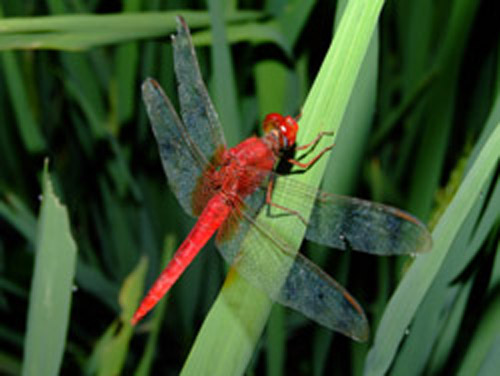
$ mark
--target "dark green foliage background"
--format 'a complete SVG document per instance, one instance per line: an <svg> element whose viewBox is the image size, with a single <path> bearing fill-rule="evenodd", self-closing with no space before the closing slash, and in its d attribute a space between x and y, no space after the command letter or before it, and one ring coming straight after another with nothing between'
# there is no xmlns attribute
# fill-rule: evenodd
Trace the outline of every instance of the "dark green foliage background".
<svg viewBox="0 0 500 376"><path fill-rule="evenodd" d="M258 131L259 120L269 111L298 114L332 38L336 7L328 2L288 2L284 1L240 2L237 9L255 10L225 22L231 53L229 61L207 32L211 21L205 2L129 1L7 1L0 4L4 18L50 15L100 14L172 10L151 34L134 34L134 24L116 20L128 32L101 39L107 30L76 19L66 21L75 29L82 22L81 30L60 39L68 46L83 47L82 36L95 35L82 51L64 51L52 44L26 48L30 33L3 32L0 18L0 310L0 373L20 373L34 254L43 161L48 156L56 193L67 208L79 252L69 328L61 374L93 373L89 360L104 332L122 311L117 297L125 279L137 265L142 254L148 258L146 283L148 287L159 272L166 234L175 236L166 249L178 244L193 224L170 194L140 95L140 83L148 76L157 78L175 103L177 97L168 35L174 31L174 15L186 13L193 33L202 70L222 120L230 146ZM500 78L498 7L494 1L387 1L380 19L376 105L361 167L356 170L342 191L403 207L428 223L446 208L467 169L467 161L499 96ZM361 374L369 344L360 345L325 330L294 313L275 308L266 333L248 369L248 374ZM446 333L447 346L439 342L439 336L422 352L417 372L452 374L459 370L482 320L491 320L491 308L499 298L498 215L488 228L476 256L454 277L459 286L467 286L455 329ZM200 326L226 275L223 263L211 244L202 252L171 293L153 351L151 374L176 374L181 369ZM345 284L364 306L374 328L409 259L378 260L364 255L338 255L333 252L322 260L325 269ZM138 371L148 333L148 326L141 327L126 348L122 374L147 374L147 367ZM285 30L272 20L282 18L287 8L304 8L303 22L290 19ZM287 77L287 85L272 83L275 71ZM393 373L411 372L404 360L393 368ZM445 349L437 360L427 351L433 346ZM260 33L259 24L268 25L275 35ZM213 18L221 6L209 1ZM338 176L325 176L327 189ZM224 5L236 14L235 3ZM251 25L238 33L238 25ZM484 195L497 198L490 189ZM182 10L200 10L197 15Z"/></svg>

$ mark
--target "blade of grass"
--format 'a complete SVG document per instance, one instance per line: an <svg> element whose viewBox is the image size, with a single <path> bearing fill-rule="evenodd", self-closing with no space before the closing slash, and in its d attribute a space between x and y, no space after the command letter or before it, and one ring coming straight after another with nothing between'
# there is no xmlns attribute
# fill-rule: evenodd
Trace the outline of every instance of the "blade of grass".
<svg viewBox="0 0 500 376"><path fill-rule="evenodd" d="M242 24L230 25L226 27L227 33L227 38L230 43L247 42L256 44L265 43L274 43L280 47L284 51L288 54L290 54L288 41L284 35L276 29L276 25L272 23L248 22ZM212 34L208 31L204 30L193 34L193 41L195 45L200 46L209 45L213 44Z"/></svg>
<svg viewBox="0 0 500 376"><path fill-rule="evenodd" d="M375 107L377 87L378 55L378 29L373 35L355 86L337 136L335 146L332 150L332 157L326 172L322 188L326 191L341 194L350 194L359 176L359 172L361 168L367 142L372 124Z"/></svg>
<svg viewBox="0 0 500 376"><path fill-rule="evenodd" d="M404 128L403 137L393 172L393 176L399 181L408 174L408 164L414 157L414 150L421 136L421 124L424 113L424 103L418 101L418 92L425 87L425 80L421 77L426 75L429 63L435 51L431 46L434 37L433 32L435 20L432 0L424 0L416 2L400 2L394 3L395 12L402 14L397 19L400 37L402 70L401 75L401 87L404 96L401 100L400 107L390 112L384 111L382 118L384 119L380 125L379 130L372 139L376 143L388 128L389 123L396 120L398 115L402 114L408 105L413 106L412 110L407 118L401 124ZM395 94L394 88L384 91L391 95ZM386 89L389 85L384 83L382 87ZM393 34L392 30L388 31L389 35Z"/></svg>
<svg viewBox="0 0 500 376"><path fill-rule="evenodd" d="M87 364L86 374L109 375L117 375L121 374L129 349L130 340L133 334L133 328L130 321L141 296L143 290L145 277L147 269L147 259L142 257L138 264L126 278L119 295L119 302L122 310L119 318L112 322L103 334L95 346Z"/></svg>
<svg viewBox="0 0 500 376"><path fill-rule="evenodd" d="M259 119L263 119L266 114L273 112L288 113L284 107L285 103L290 102L290 94L287 93L287 88L291 86L290 79L291 71L289 71L283 63L272 60L265 60L267 61L258 62L254 68L254 74L256 82L257 97L259 109Z"/></svg>
<svg viewBox="0 0 500 376"><path fill-rule="evenodd" d="M36 219L35 217L17 195L10 193L6 193L5 202L0 201L0 215L8 222L30 242L34 245L36 237Z"/></svg>
<svg viewBox="0 0 500 376"><path fill-rule="evenodd" d="M411 175L411 179L408 209L418 217L422 219L428 217L443 168L445 154L452 129L454 109L456 100L460 64L473 20L479 3L466 0L460 0L451 3L451 7L447 32L441 44L441 49L436 60L436 66L439 73L435 85L431 88L429 97L426 103L426 116L423 120L425 125L423 135L418 147L416 162Z"/></svg>
<svg viewBox="0 0 500 376"><path fill-rule="evenodd" d="M202 372L210 374L242 374L246 368L267 319L272 302L260 291L250 286L232 268L220 294L208 315L200 331L182 371L184 375L198 374ZM299 136L298 144L304 143L314 138L319 131L328 129L336 131L339 127L363 59L365 55L384 1L359 1L348 3L337 32L305 104L301 121L302 130ZM284 218L272 225L277 230L278 222L282 229L279 233L290 234L286 238L296 250L299 246L305 229L289 218ZM318 185L327 160L320 160L315 168L307 174L303 174L299 179L306 180L313 185ZM318 146L319 150L332 140L327 140ZM307 218L308 213L300 213Z"/></svg>
<svg viewBox="0 0 500 376"><path fill-rule="evenodd" d="M419 256L410 269L389 302L377 331L374 344L368 355L364 371L365 375L381 375L386 373L390 366L398 348L414 315L439 271L446 256L463 223L466 219L480 194L482 189L496 167L500 154L498 147L500 143L500 122L485 144L450 205L433 232L434 248L429 254Z"/></svg>
<svg viewBox="0 0 500 376"><path fill-rule="evenodd" d="M100 300L115 312L119 312L119 307L116 298L118 291L119 285L110 281L104 274L104 273L93 265L88 263L79 257L77 265L76 275L78 287L93 295Z"/></svg>
<svg viewBox="0 0 500 376"><path fill-rule="evenodd" d="M58 375L60 369L66 341L66 336L69 320L77 249L71 234L68 216L66 209L59 201L54 192L48 170L48 162L46 160L43 175L43 197L37 230L36 253L34 270L30 295L22 375Z"/></svg>
<svg viewBox="0 0 500 376"><path fill-rule="evenodd" d="M167 308L168 296L166 298L161 300L153 313L152 317L148 324L151 328L144 353L134 374L137 376L146 376L151 374L151 370L152 364L158 343L158 339L160 332L163 317ZM171 259L176 248L176 237L172 234L168 234L165 239L163 252L163 256L161 261L161 265L166 265L170 259Z"/></svg>
<svg viewBox="0 0 500 376"><path fill-rule="evenodd" d="M292 50L302 28L314 5L314 1L304 1L298 0L284 5L283 12L276 18L264 23L250 22L235 25L231 25L226 28L228 41L234 43L243 41L247 42L258 43L272 42L278 45L288 56L292 55ZM198 45L206 45L213 44L211 32L207 31L203 31L193 35L193 41Z"/></svg>
<svg viewBox="0 0 500 376"><path fill-rule="evenodd" d="M497 372L500 367L500 337L497 337L495 341L491 346L481 365L481 367L478 372L478 376L486 376L493 375Z"/></svg>
<svg viewBox="0 0 500 376"><path fill-rule="evenodd" d="M266 335L267 335L266 342L267 349L266 350L266 374L272 376L285 375L286 353L286 347L285 343L286 339L286 333L285 329L286 319L284 306L274 305L269 316Z"/></svg>
<svg viewBox="0 0 500 376"><path fill-rule="evenodd" d="M104 96L96 78L95 71L88 57L82 54L76 54L60 53L59 56L65 69L68 71L68 78L63 82L68 92L72 93L76 101L80 106L87 118L93 138L103 138L106 134L106 115ZM56 14L63 14L70 11L69 6L58 1L50 0L48 4L50 11ZM36 23L36 19L31 19L31 22ZM53 16L56 17L66 17L64 16ZM25 20L26 24L30 20Z"/></svg>
<svg viewBox="0 0 500 376"><path fill-rule="evenodd" d="M397 359L392 368L394 374L404 374L409 366L417 373L423 372L423 368L428 365L430 357L445 359L445 355L450 351L457 333L452 333L451 321L458 322L466 306L459 304L456 300L462 298L458 295L457 286L453 282L483 247L483 243L495 224L500 208L500 182L488 181L482 191L491 192L486 203L486 195L478 199L469 213L467 219L461 227L459 234L443 262L441 269L418 309L410 332L405 338L405 343L398 352ZM443 209L435 211L440 217L451 201L462 180L466 164L470 167L474 161L481 147L494 129L494 125L500 121L500 113L494 104L481 136L469 157L460 159L451 175L449 182L443 191L448 193L441 200ZM432 345L436 343L439 349L439 353ZM467 285L460 288L466 291ZM467 294L463 299L467 302ZM447 331L442 334L441 330Z"/></svg>
<svg viewBox="0 0 500 376"><path fill-rule="evenodd" d="M443 326L450 323L451 315L461 307L457 303L458 295L461 289L466 291L466 287L452 283L458 273L462 272L463 258L469 253L475 254L479 248L473 249L469 241L475 229L485 203L484 199L478 198L470 210L466 219L458 231L449 251L443 261L440 271L432 283L417 310L411 328L406 334L404 343L397 353L397 358L392 368L394 375L405 374L409 365L416 374L423 372L423 368L428 364L428 359L435 351L433 344L443 339ZM491 182L490 178L482 189L486 192Z"/></svg>
<svg viewBox="0 0 500 376"><path fill-rule="evenodd" d="M139 47L137 43L133 42L118 46L116 53L116 79L115 83L116 89L116 103L117 121L116 125L118 128L125 122L129 120L133 113L134 109L135 89L137 68L139 59ZM140 1L134 0L124 1L124 13L130 13L140 11ZM119 131L115 128L113 134Z"/></svg>
<svg viewBox="0 0 500 376"><path fill-rule="evenodd" d="M455 295L452 304L452 309L449 315L442 315L442 321L439 323L443 330L438 330L434 328L436 331L435 335L438 337L438 341L435 346L428 346L428 348L432 350L428 366L432 374L438 374L440 369L441 370L452 350L460 330L461 325L463 321L465 312L469 303L470 295L473 284L471 279L465 285L459 286L454 286L454 291ZM447 296L445 301L449 305L449 296ZM423 367L419 365L420 370Z"/></svg>
<svg viewBox="0 0 500 376"><path fill-rule="evenodd" d="M489 286L488 287L488 294L490 294L500 283L500 242L499 242L493 264L491 277Z"/></svg>
<svg viewBox="0 0 500 376"><path fill-rule="evenodd" d="M21 374L21 364L18 358L13 356L10 354L2 352L0 352L0 372L5 375L17 375Z"/></svg>
<svg viewBox="0 0 500 376"><path fill-rule="evenodd" d="M484 372L496 363L498 366L500 357L500 300L497 294L493 296L488 308L484 313L484 317L479 320L479 326L476 330L472 339L463 358L457 375L478 375L482 372ZM494 371L498 371L497 367ZM495 373L488 373L491 375Z"/></svg>
<svg viewBox="0 0 500 376"><path fill-rule="evenodd" d="M19 68L20 66L16 56L13 52L6 51L1 54L3 64L4 72L12 103L17 119L18 128L25 147L29 152L36 153L46 149L46 143L39 126L32 111L32 106L29 105L28 94Z"/></svg>
<svg viewBox="0 0 500 376"><path fill-rule="evenodd" d="M213 38L213 42L211 52L211 57L213 77L211 84L214 102L219 114L219 117L224 129L225 138L229 145L236 145L238 141L242 139L243 131L241 125L241 120L238 105L238 92L236 88L235 75L231 53L226 35L226 31L224 21L224 12L221 1L215 0L207 0L208 4L211 22Z"/></svg>
<svg viewBox="0 0 500 376"><path fill-rule="evenodd" d="M209 26L209 17L208 12L184 10L179 9L171 12L150 12L100 15L88 15L82 14L19 18L11 18L2 20L2 27L0 31L0 50L21 49L57 49L71 51L82 50L104 45L147 38L166 36L175 30L175 16L181 13L192 28ZM226 22L241 22L255 20L263 16L262 12L248 11L240 11L226 15ZM129 25L134 25L133 29Z"/></svg>
<svg viewBox="0 0 500 376"><path fill-rule="evenodd" d="M27 150L34 153L45 149L46 145L45 140L40 131L34 115L32 111L32 106L29 105L28 95L26 91L26 86L23 81L16 55L7 51L1 54L3 65L4 75L18 122L20 135ZM0 19L4 22L2 9L0 6Z"/></svg>
<svg viewBox="0 0 500 376"><path fill-rule="evenodd" d="M104 213L107 224L101 234L103 245L106 241L110 246L106 256L107 266L112 272L116 279L121 280L128 272L137 259L137 244L135 241L134 235L130 230L129 217L127 214L127 210L122 201L117 198L107 182L103 180L100 183L102 198L106 209Z"/></svg>
<svg viewBox="0 0 500 376"><path fill-rule="evenodd" d="M283 10L276 19L276 22L285 38L288 42L288 49L291 51L304 27L304 25L308 18L315 4L315 2L311 0L293 0L282 4L284 6Z"/></svg>

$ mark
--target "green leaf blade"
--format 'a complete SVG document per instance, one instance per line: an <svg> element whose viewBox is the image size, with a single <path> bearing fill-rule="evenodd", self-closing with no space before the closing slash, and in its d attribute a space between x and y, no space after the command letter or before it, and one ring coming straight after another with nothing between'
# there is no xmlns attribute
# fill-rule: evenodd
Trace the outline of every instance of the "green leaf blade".
<svg viewBox="0 0 500 376"><path fill-rule="evenodd" d="M485 183L490 177L500 157L498 146L500 142L500 122L485 144L475 162L450 205L433 232L434 249L428 254L419 256L390 300L377 331L374 344L368 355L364 371L365 375L381 375L386 373L409 326L414 315L439 271L446 256L463 223L469 214Z"/></svg>
<svg viewBox="0 0 500 376"><path fill-rule="evenodd" d="M31 288L23 369L22 375L58 375L63 356L70 313L77 248L70 231L70 225L66 208L62 206L54 192L46 163L43 176L43 197L41 211L38 222L35 265Z"/></svg>

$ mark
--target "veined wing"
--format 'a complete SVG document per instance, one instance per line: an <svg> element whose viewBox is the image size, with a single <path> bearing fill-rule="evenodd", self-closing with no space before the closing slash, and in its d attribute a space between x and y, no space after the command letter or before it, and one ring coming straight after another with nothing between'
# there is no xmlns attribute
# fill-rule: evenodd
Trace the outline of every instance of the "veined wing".
<svg viewBox="0 0 500 376"><path fill-rule="evenodd" d="M341 250L354 250L379 255L396 255L421 253L430 250L432 243L431 235L424 224L410 214L390 206L356 198L323 192L291 178L283 179L269 171L269 178L277 180L272 195L272 201L285 207L288 211L273 207L267 207L268 213L271 217L287 215L293 215L292 212L303 212L307 205L314 201L312 213L309 218L304 218L307 222L307 228L305 238L311 241ZM267 181L265 181L250 198L246 198L244 207L248 216L253 219L265 204ZM240 235L234 230L229 232L234 238ZM231 228L238 227L233 224ZM301 222L297 216L297 222Z"/></svg>
<svg viewBox="0 0 500 376"><path fill-rule="evenodd" d="M395 255L421 253L431 249L432 239L425 225L408 213L390 206L365 200L323 192L292 179L288 178L277 182L285 185L279 190L274 190L272 198L273 202L281 203L291 210L301 211L304 204L314 199L313 210L310 217L307 221L306 239L327 246L343 250L354 250L379 255ZM279 210L272 208L272 213L281 214Z"/></svg>
<svg viewBox="0 0 500 376"><path fill-rule="evenodd" d="M367 339L369 330L367 321L363 311L360 306L343 287L306 258L300 254L294 255L283 237L271 231L272 224L253 220L254 213L251 207L265 198L265 190L260 190L245 200L246 207L240 210L235 210L228 223L217 236L217 246L228 263L233 264L244 278L253 285L267 293L273 300L298 311L321 325L344 334L356 340L363 341ZM233 232L228 237L226 231ZM237 231L233 228L237 224Z"/></svg>
<svg viewBox="0 0 500 376"><path fill-rule="evenodd" d="M188 28L183 19L178 17L177 37L173 38L174 56L174 65L179 86L178 90L182 116L185 123L181 122L174 107L157 82L151 79L145 80L142 87L143 97L158 145L163 166L168 178L170 186L184 210L189 214L197 216L205 203L199 200L207 201L210 197L210 193L205 190L201 198L194 197L200 194L200 187L209 186L202 180L204 175L211 167L210 162L217 163L217 156L225 149L225 142L220 124L202 79Z"/></svg>
<svg viewBox="0 0 500 376"><path fill-rule="evenodd" d="M294 215L271 206L268 218L254 219L265 204L266 191L264 183L241 204L222 227L217 237L217 245L226 261L235 266L241 275L252 284L264 291L274 300L298 311L322 325L360 341L367 339L369 330L366 318L361 307L344 288L301 254L294 254L285 240L286 236L280 235L271 230L274 216ZM285 184L286 197L281 197L277 190L273 193L273 201L286 206L290 210L300 211L309 202L314 201L314 207L308 222L306 237L311 240L343 250L351 249L379 255L390 255L422 252L430 248L431 238L424 225L407 213L391 207L363 200L324 193L292 179L287 179L278 184ZM298 224L303 223L297 218Z"/></svg>
<svg viewBox="0 0 500 376"><path fill-rule="evenodd" d="M204 170L207 168L208 162L196 149L190 148L185 136L186 131L175 110L170 101L156 81L152 79L146 79L142 86L143 99L145 103L147 112L151 122L154 135L157 141L162 162L163 167L168 179L170 187L175 194L179 202L185 211L190 215L194 215L192 197L194 191L196 187L197 177L202 176Z"/></svg>
<svg viewBox="0 0 500 376"><path fill-rule="evenodd" d="M223 131L220 122L202 78L189 30L183 18L179 16L177 18L177 35L173 38L174 60L174 66L178 82L178 92L182 118L187 129L186 136L191 148L200 150L207 160L211 161L221 147L226 147L226 143L223 135Z"/></svg>
<svg viewBox="0 0 500 376"><path fill-rule="evenodd" d="M363 310L359 304L346 289L303 255L298 253L276 301L284 305L292 308L330 329L344 334L358 341L365 342L369 337L369 325Z"/></svg>
<svg viewBox="0 0 500 376"><path fill-rule="evenodd" d="M309 240L332 247L344 250L354 250L379 255L391 255L414 254L429 251L432 245L431 236L426 227L417 219L408 213L390 206L360 199L321 192L317 197L308 225L305 237Z"/></svg>

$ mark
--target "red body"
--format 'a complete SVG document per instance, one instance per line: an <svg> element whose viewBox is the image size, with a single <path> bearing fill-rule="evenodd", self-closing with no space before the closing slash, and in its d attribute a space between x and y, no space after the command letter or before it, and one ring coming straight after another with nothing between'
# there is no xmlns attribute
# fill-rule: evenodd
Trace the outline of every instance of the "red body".
<svg viewBox="0 0 500 376"><path fill-rule="evenodd" d="M158 301L170 289L201 249L235 209L239 207L243 199L254 192L273 168L282 149L293 146L298 126L294 119L290 116L284 117L278 114L269 114L264 121L265 136L261 138L251 137L232 148L223 150L215 166L202 177L200 191L192 199L207 203L202 211L196 224L179 248L172 259L151 288L132 318L132 324L137 323ZM204 198L203 192L208 192L209 197Z"/></svg>

